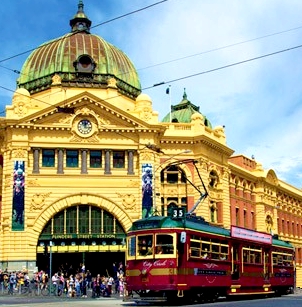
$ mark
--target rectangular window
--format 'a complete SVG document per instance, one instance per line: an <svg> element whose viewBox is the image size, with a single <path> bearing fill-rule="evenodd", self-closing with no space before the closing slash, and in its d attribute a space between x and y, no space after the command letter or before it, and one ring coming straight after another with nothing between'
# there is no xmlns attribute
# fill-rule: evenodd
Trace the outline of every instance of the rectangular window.
<svg viewBox="0 0 302 307"><path fill-rule="evenodd" d="M55 165L55 150L49 149L43 149L42 152L42 167L54 167Z"/></svg>
<svg viewBox="0 0 302 307"><path fill-rule="evenodd" d="M100 234L101 232L101 226L102 224L101 215L97 209L97 208L92 207L91 212L91 233L94 234Z"/></svg>
<svg viewBox="0 0 302 307"><path fill-rule="evenodd" d="M125 168L125 152L121 151L114 151L113 154L113 168Z"/></svg>
<svg viewBox="0 0 302 307"><path fill-rule="evenodd" d="M79 152L76 150L66 150L66 166L69 167L78 167L79 165Z"/></svg>
<svg viewBox="0 0 302 307"><path fill-rule="evenodd" d="M169 234L157 234L156 236L155 253L158 254L173 254L174 252L173 235Z"/></svg>
<svg viewBox="0 0 302 307"><path fill-rule="evenodd" d="M53 234L60 234L64 233L64 211L59 212L61 213L56 214L56 218L54 219L53 230Z"/></svg>
<svg viewBox="0 0 302 307"><path fill-rule="evenodd" d="M76 234L77 232L77 209L75 206L74 208L70 208L66 213L66 234Z"/></svg>
<svg viewBox="0 0 302 307"><path fill-rule="evenodd" d="M136 252L136 238L137 237L133 236L129 238L128 239L128 256L135 256Z"/></svg>
<svg viewBox="0 0 302 307"><path fill-rule="evenodd" d="M108 234L113 234L114 232L114 225L113 216L109 213L105 211L103 213L103 233Z"/></svg>
<svg viewBox="0 0 302 307"><path fill-rule="evenodd" d="M102 151L96 150L92 150L94 151L90 151L90 168L101 168L102 166Z"/></svg>
<svg viewBox="0 0 302 307"><path fill-rule="evenodd" d="M79 224L79 234L88 234L89 232L89 207L87 206L79 206L79 217L80 217L78 222Z"/></svg>
<svg viewBox="0 0 302 307"><path fill-rule="evenodd" d="M138 236L138 243L137 241L138 247L138 255L141 256L149 256L153 255L153 236L151 235L140 235L142 236Z"/></svg>

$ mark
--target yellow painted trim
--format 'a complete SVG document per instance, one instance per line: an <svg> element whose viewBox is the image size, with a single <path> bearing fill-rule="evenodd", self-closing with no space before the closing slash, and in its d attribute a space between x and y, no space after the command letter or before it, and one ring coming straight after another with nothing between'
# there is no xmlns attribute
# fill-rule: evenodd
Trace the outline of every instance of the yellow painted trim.
<svg viewBox="0 0 302 307"><path fill-rule="evenodd" d="M126 270L126 276L136 277L140 275L141 273L141 271L137 269L133 270Z"/></svg>
<svg viewBox="0 0 302 307"><path fill-rule="evenodd" d="M150 274L154 276L165 275L176 275L177 273L177 269L171 268L173 269L169 268L160 268L156 269L152 269L150 270Z"/></svg>
<svg viewBox="0 0 302 307"><path fill-rule="evenodd" d="M229 295L240 295L238 296L243 295L255 295L260 294L258 295L265 294L272 294L276 292L272 291L264 292L260 291L262 292L251 292L253 293L249 292L243 292L229 293Z"/></svg>
<svg viewBox="0 0 302 307"><path fill-rule="evenodd" d="M236 289L241 288L241 285L231 285L230 289L231 288L232 289Z"/></svg>

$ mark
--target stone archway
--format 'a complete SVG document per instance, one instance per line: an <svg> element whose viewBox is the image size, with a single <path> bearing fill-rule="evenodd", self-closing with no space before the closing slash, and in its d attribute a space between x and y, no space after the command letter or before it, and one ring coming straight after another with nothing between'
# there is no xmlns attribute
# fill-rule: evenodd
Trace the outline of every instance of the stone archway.
<svg viewBox="0 0 302 307"><path fill-rule="evenodd" d="M40 234L47 223L55 214L67 208L77 205L82 204L86 204L93 205L99 208L104 209L109 212L116 217L126 232L131 226L132 221L128 215L120 206L105 198L98 195L92 194L83 194L81 193L79 194L70 195L60 199L54 203L50 204L40 215L38 215L34 223L33 231L34 233L36 242L37 242Z"/></svg>

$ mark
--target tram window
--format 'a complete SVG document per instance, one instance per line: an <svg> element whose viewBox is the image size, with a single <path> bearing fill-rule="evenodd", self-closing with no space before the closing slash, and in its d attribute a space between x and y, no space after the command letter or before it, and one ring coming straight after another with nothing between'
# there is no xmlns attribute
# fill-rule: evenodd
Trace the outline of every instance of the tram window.
<svg viewBox="0 0 302 307"><path fill-rule="evenodd" d="M220 246L215 244L212 244L212 248L211 257L213 259L219 259L220 250Z"/></svg>
<svg viewBox="0 0 302 307"><path fill-rule="evenodd" d="M191 240L190 243L191 258L192 257L200 257L201 253L201 248L200 241Z"/></svg>
<svg viewBox="0 0 302 307"><path fill-rule="evenodd" d="M243 251L243 262L246 263L256 264L260 264L262 263L261 250L257 249L248 248L244 248Z"/></svg>
<svg viewBox="0 0 302 307"><path fill-rule="evenodd" d="M153 236L151 235L146 235L142 236L138 236L138 254L142 256L152 255L153 253Z"/></svg>
<svg viewBox="0 0 302 307"><path fill-rule="evenodd" d="M208 243L202 242L202 249L203 253L205 251L210 251L210 244Z"/></svg>
<svg viewBox="0 0 302 307"><path fill-rule="evenodd" d="M136 252L136 237L132 237L128 238L128 256L135 256Z"/></svg>
<svg viewBox="0 0 302 307"><path fill-rule="evenodd" d="M169 234L159 234L157 235L156 236L156 243L155 248L156 254L173 254L174 252L173 236Z"/></svg>
<svg viewBox="0 0 302 307"><path fill-rule="evenodd" d="M228 258L228 246L226 246L222 245L221 247L220 260L227 260Z"/></svg>
<svg viewBox="0 0 302 307"><path fill-rule="evenodd" d="M274 265L283 266L290 266L294 263L292 263L293 259L291 254L285 254L281 252L279 253L274 253L274 252L272 253L273 259L273 263Z"/></svg>

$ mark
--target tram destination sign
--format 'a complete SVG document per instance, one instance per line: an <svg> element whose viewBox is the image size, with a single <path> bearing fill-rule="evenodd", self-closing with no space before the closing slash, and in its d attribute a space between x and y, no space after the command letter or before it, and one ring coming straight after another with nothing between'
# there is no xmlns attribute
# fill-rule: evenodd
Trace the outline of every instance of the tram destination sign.
<svg viewBox="0 0 302 307"><path fill-rule="evenodd" d="M231 236L235 238L239 238L245 240L269 244L272 244L272 235L267 233L259 232L243 228L235 226L231 226Z"/></svg>
<svg viewBox="0 0 302 307"><path fill-rule="evenodd" d="M148 221L142 220L144 221L136 221L133 223L133 227L134 226L136 230L143 229L147 229L158 228L160 224L160 221L156 220L152 220Z"/></svg>

